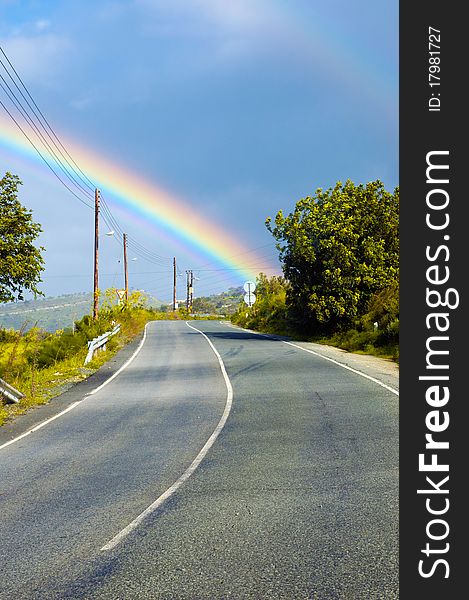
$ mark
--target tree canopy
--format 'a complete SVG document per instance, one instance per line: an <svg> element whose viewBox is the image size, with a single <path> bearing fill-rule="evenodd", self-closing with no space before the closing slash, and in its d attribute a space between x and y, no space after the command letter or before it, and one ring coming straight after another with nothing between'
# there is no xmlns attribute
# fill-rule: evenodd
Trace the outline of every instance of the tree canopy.
<svg viewBox="0 0 469 600"><path fill-rule="evenodd" d="M269 217L265 224L276 240L285 276L289 284L287 292L287 303L299 319L317 327L330 330L342 325L346 325L365 312L372 295L398 282L399 270L399 188L392 193L386 191L382 182L378 180L364 185L355 185L352 181L339 182L332 188L325 191L318 189L313 197L307 197L297 202L294 212L285 217L281 210L277 215L273 224Z"/></svg>
<svg viewBox="0 0 469 600"><path fill-rule="evenodd" d="M37 286L41 280L40 275L44 268L44 262L41 254L44 248L35 246L34 242L41 231L41 226L33 221L32 212L24 207L18 199L18 188L22 183L18 177L7 172L0 181L0 302L8 302L17 299L22 301L24 291L29 291L35 295L42 295Z"/></svg>

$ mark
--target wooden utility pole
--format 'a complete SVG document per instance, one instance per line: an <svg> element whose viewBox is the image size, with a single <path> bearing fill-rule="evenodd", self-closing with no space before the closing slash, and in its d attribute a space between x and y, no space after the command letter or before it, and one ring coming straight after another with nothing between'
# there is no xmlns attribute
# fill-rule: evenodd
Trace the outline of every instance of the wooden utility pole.
<svg viewBox="0 0 469 600"><path fill-rule="evenodd" d="M187 290L186 295L186 308L188 311L189 307L189 272L190 271L186 270L186 274L187 278L186 286Z"/></svg>
<svg viewBox="0 0 469 600"><path fill-rule="evenodd" d="M98 291L99 285L98 269L99 239L99 191L96 187L95 192L95 233L94 256L94 284L93 307L93 319L97 320L98 316L98 311L99 295Z"/></svg>
<svg viewBox="0 0 469 600"><path fill-rule="evenodd" d="M192 310L193 298L193 272L191 269L189 272L189 287L188 289L189 295L188 310Z"/></svg>
<svg viewBox="0 0 469 600"><path fill-rule="evenodd" d="M125 296L126 304L128 301L128 275L127 254L127 236L124 232L123 237L123 246L124 268L124 272L125 292Z"/></svg>
<svg viewBox="0 0 469 600"><path fill-rule="evenodd" d="M174 257L173 260L173 311L177 310L176 309L177 296L176 293L176 279L177 275L176 264L176 257Z"/></svg>

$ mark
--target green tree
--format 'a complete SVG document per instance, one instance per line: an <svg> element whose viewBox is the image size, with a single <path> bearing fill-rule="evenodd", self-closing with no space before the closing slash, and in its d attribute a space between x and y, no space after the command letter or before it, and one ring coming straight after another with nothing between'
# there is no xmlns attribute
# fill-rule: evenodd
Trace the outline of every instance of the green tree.
<svg viewBox="0 0 469 600"><path fill-rule="evenodd" d="M34 295L43 295L36 286L41 280L40 275L44 268L44 263L41 253L45 249L42 247L36 248L33 242L42 230L39 224L33 222L31 211L22 206L17 197L19 185L22 183L18 177L7 172L0 182L0 302L5 302L23 299L24 290L32 291Z"/></svg>
<svg viewBox="0 0 469 600"><path fill-rule="evenodd" d="M271 276L270 278L261 272L256 279L255 302L252 307L248 309L244 301L240 301L238 309L232 320L236 323L245 327L278 333L287 333L288 327L285 302L286 296L287 284L283 277L279 276Z"/></svg>
<svg viewBox="0 0 469 600"><path fill-rule="evenodd" d="M314 197L307 197L299 201L291 214L285 217L281 211L277 214L274 225L269 217L265 224L276 239L285 276L288 282L287 303L293 319L316 330L331 331L348 324L366 312L369 301L373 295L398 281L399 265L399 233L398 229L399 195L398 187L392 194L386 191L379 180L364 185L356 185L348 180L344 185L340 182L326 191L318 189Z"/></svg>

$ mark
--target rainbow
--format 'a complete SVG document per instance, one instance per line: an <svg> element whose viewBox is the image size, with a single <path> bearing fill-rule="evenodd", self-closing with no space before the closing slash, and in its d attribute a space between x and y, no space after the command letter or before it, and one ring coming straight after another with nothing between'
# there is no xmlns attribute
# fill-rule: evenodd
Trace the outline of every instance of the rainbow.
<svg viewBox="0 0 469 600"><path fill-rule="evenodd" d="M240 278L253 279L260 270L249 265L266 264L266 259L256 256L255 252L246 252L246 246L220 225L210 221L195 208L168 191L138 175L115 162L111 162L93 150L77 143L60 134L61 141L79 166L103 193L104 197L112 196L113 203L130 219L139 221L142 225L156 228L159 234L172 241L175 246L182 248L189 254L227 269L237 271ZM46 172L51 173L36 151L16 125L5 115L0 115L0 143L6 150L27 158L35 166L43 166ZM31 138L49 162L54 165L53 159L43 147L31 136Z"/></svg>

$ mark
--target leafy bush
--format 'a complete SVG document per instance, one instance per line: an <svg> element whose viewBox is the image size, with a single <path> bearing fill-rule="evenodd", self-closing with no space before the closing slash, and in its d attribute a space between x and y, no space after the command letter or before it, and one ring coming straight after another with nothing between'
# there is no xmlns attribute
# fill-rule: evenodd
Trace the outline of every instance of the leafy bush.
<svg viewBox="0 0 469 600"><path fill-rule="evenodd" d="M28 362L37 366L38 368L42 369L81 352L86 346L87 338L82 332L74 333L70 331L62 331L59 335L54 334L46 339L37 351L33 351L28 354Z"/></svg>
<svg viewBox="0 0 469 600"><path fill-rule="evenodd" d="M269 278L261 272L257 278L255 294L256 294L256 301L252 307L248 308L244 301L240 302L237 312L232 317L232 321L238 325L252 329L261 329L264 331L274 333L286 333L290 327L286 306L286 300L287 286L285 281L282 277L276 276Z"/></svg>
<svg viewBox="0 0 469 600"><path fill-rule="evenodd" d="M370 298L397 280L399 267L398 253L399 245L398 215L399 207L399 191L397 187L392 194L385 190L383 184L378 180L364 185L356 185L349 181L344 184L338 182L335 187L325 191L318 189L315 195L298 201L293 212L285 217L281 210L276 216L273 224L269 217L265 224L276 240L285 276L288 282L287 302L291 319L311 330L333 333L340 327L350 327L366 311Z"/></svg>
<svg viewBox="0 0 469 600"><path fill-rule="evenodd" d="M5 343L16 342L21 336L21 332L13 329L5 329L0 327L0 343Z"/></svg>

